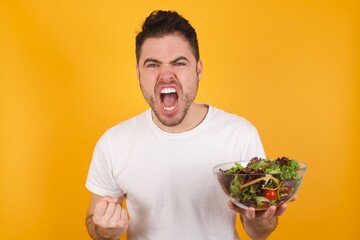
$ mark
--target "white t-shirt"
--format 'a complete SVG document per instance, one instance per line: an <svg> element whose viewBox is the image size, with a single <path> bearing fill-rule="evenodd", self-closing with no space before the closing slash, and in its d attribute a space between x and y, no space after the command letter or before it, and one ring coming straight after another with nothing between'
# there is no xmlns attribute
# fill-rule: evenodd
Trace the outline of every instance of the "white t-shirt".
<svg viewBox="0 0 360 240"><path fill-rule="evenodd" d="M148 239L161 240L189 239L199 240L204 239L209 240L214 239L231 240L239 238L235 228L236 214L228 208L226 200L211 169L216 165L225 162L248 160L255 156L265 157L263 147L256 128L243 118L225 112L209 105L208 113L202 123L192 130L181 133L169 133L160 129L153 123L150 109L135 117L119 124L108 130L99 140L95 148L86 183L87 189L98 195L108 195L116 197L125 195L127 207L130 218L128 233L128 240Z"/></svg>

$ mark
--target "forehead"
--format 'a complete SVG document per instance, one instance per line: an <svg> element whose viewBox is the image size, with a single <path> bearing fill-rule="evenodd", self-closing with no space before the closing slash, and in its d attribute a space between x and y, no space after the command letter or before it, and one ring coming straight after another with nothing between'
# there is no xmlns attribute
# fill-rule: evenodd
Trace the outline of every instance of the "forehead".
<svg viewBox="0 0 360 240"><path fill-rule="evenodd" d="M153 58L161 60L171 60L175 57L184 56L188 58L195 58L192 52L189 42L180 34L175 33L158 37L150 37L145 40L141 48L140 62L148 58Z"/></svg>

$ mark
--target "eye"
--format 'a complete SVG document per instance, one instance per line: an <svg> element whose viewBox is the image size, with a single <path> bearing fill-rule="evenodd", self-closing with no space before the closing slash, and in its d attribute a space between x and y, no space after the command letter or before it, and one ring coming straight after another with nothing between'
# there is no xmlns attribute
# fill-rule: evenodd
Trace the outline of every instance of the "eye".
<svg viewBox="0 0 360 240"><path fill-rule="evenodd" d="M184 66L187 64L184 62L177 62L176 61L175 66Z"/></svg>
<svg viewBox="0 0 360 240"><path fill-rule="evenodd" d="M150 63L145 66L148 68L153 68L157 67L157 64L155 63Z"/></svg>

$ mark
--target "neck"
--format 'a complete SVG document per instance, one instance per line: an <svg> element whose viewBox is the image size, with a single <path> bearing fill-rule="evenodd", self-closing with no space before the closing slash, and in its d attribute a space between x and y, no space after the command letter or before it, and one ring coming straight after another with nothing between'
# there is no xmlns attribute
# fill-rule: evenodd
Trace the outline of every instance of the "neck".
<svg viewBox="0 0 360 240"><path fill-rule="evenodd" d="M155 114L152 111L152 117L154 122L158 127L164 131L171 133L179 133L188 131L194 128L200 124L203 121L207 114L208 110L208 105L202 104L193 103L190 107L185 117L181 123L179 125L175 126L166 126L161 123L157 118Z"/></svg>

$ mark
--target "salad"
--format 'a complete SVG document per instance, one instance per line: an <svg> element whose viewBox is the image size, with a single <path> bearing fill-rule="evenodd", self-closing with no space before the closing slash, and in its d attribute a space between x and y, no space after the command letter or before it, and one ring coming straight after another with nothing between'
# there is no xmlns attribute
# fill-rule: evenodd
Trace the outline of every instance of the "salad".
<svg viewBox="0 0 360 240"><path fill-rule="evenodd" d="M277 158L276 160L264 159L255 157L250 160L246 166L242 166L240 163L236 162L233 167L226 170L219 169L219 171L227 174L220 174L219 179L223 189L230 197L233 200L247 206L253 207L257 210L267 209L270 205L277 205L290 199L295 194L301 183L302 175L298 173L300 166L296 160L292 160L286 157Z"/></svg>

